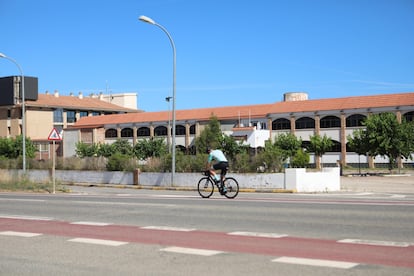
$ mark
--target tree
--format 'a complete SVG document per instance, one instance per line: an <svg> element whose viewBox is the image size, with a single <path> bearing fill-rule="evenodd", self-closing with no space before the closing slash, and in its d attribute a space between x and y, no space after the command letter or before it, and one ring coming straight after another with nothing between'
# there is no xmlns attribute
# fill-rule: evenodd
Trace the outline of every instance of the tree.
<svg viewBox="0 0 414 276"><path fill-rule="evenodd" d="M389 162L388 165L390 172L394 168L397 158L402 157L409 159L411 159L414 151L414 123L403 120L402 123L399 123L395 114L388 112L369 116L364 122L365 128L362 132L364 133L365 141L369 146L369 150L368 153L372 156L381 155L379 156L388 157Z"/></svg>
<svg viewBox="0 0 414 276"><path fill-rule="evenodd" d="M248 151L249 146L247 145L243 145L239 143L231 136L226 135L222 135L222 136L219 140L219 146L228 157L230 159L234 161L237 155L243 153L247 153Z"/></svg>
<svg viewBox="0 0 414 276"><path fill-rule="evenodd" d="M118 139L113 143L111 145L112 149L113 147L114 152L129 156L134 156L132 144L127 140L122 139Z"/></svg>
<svg viewBox="0 0 414 276"><path fill-rule="evenodd" d="M358 129L353 132L352 137L350 134L347 138L350 149L359 155L359 157L362 155L366 155L369 151L369 145L368 138L366 134L366 131L362 129ZM361 174L361 165L359 160L359 174Z"/></svg>
<svg viewBox="0 0 414 276"><path fill-rule="evenodd" d="M24 136L20 135L13 138L0 138L0 156L3 156L7 158L13 159L18 158L18 157L23 155L23 137ZM30 139L26 137L25 141L26 143L26 156L30 158L32 158L35 156L36 148L33 143Z"/></svg>
<svg viewBox="0 0 414 276"><path fill-rule="evenodd" d="M139 141L134 147L134 154L140 159L146 159L150 157L158 157L162 156L168 152L167 146L162 139L146 139Z"/></svg>
<svg viewBox="0 0 414 276"><path fill-rule="evenodd" d="M206 150L208 146L209 147L215 148L219 146L223 135L221 131L220 124L216 116L212 115L208 124L200 134L200 135L196 140L195 144L197 153L205 153Z"/></svg>
<svg viewBox="0 0 414 276"><path fill-rule="evenodd" d="M234 159L237 154L247 150L248 146L245 146L238 143L233 137L223 134L221 130L220 124L216 116L212 116L208 124L200 134L195 143L196 147L198 153L205 153L207 147L216 148L220 148L230 159Z"/></svg>
<svg viewBox="0 0 414 276"><path fill-rule="evenodd" d="M279 135L275 138L275 140L274 145L281 150L282 157L284 162L289 158L291 162L293 158L297 152L301 147L302 141L299 137L299 140L294 134L290 133L287 134L283 133Z"/></svg>
<svg viewBox="0 0 414 276"><path fill-rule="evenodd" d="M310 136L310 143L309 148L308 148L310 152L314 152L315 156L316 166L317 169L321 169L321 160L324 153L325 153L332 148L333 144L333 142L331 138L329 138L325 133L323 137L318 134L314 135Z"/></svg>
<svg viewBox="0 0 414 276"><path fill-rule="evenodd" d="M110 144L99 144L98 148L97 153L98 156L102 156L107 158L111 156L116 153L115 150L115 148Z"/></svg>
<svg viewBox="0 0 414 276"><path fill-rule="evenodd" d="M293 157L291 162L291 166L293 167L302 168L309 164L310 160L310 157L306 150L302 148L299 148Z"/></svg>
<svg viewBox="0 0 414 276"><path fill-rule="evenodd" d="M98 151L98 146L95 144L87 144L83 142L79 142L77 143L76 144L76 155L80 157L81 158L88 157L92 157L97 155Z"/></svg>
<svg viewBox="0 0 414 276"><path fill-rule="evenodd" d="M263 150L257 155L258 165L263 166L267 171L274 172L278 172L282 171L282 165L284 161L283 156L282 158L283 155L280 148L275 145L276 144L269 140L265 142L265 146Z"/></svg>

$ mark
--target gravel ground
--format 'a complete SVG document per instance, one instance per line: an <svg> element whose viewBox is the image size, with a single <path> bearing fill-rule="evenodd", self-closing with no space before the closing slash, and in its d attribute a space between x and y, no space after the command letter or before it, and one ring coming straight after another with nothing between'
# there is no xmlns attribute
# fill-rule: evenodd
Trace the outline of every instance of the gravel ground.
<svg viewBox="0 0 414 276"><path fill-rule="evenodd" d="M392 193L414 193L414 174L404 174L400 175L396 174L396 175L369 176L361 176L357 175L349 176L341 176L341 190L345 191L356 192L369 192Z"/></svg>

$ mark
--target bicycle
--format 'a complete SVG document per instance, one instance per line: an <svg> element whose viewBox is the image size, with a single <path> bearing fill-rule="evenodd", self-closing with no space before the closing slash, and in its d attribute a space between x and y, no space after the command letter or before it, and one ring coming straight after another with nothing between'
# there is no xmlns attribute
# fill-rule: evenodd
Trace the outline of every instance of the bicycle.
<svg viewBox="0 0 414 276"><path fill-rule="evenodd" d="M210 198L214 191L214 186L216 186L219 191L221 195L231 199L235 198L239 192L239 187L238 183L236 179L232 177L226 177L223 182L225 183L222 187L220 181L216 181L210 172L211 171L205 171L204 174L205 176L200 179L198 183L197 189L199 194L202 198Z"/></svg>

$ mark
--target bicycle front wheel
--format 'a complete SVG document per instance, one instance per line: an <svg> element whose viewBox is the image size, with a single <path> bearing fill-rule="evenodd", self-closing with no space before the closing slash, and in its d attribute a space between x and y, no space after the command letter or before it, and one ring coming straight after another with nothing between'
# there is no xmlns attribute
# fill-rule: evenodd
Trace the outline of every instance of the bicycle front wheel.
<svg viewBox="0 0 414 276"><path fill-rule="evenodd" d="M231 177L227 177L229 178L225 178L224 183L226 190L225 196L230 199L234 198L238 195L239 191L239 187L238 183L236 179Z"/></svg>
<svg viewBox="0 0 414 276"><path fill-rule="evenodd" d="M200 179L198 183L198 187L197 187L199 195L203 198L208 198L213 194L214 190L214 184L209 177L204 177Z"/></svg>

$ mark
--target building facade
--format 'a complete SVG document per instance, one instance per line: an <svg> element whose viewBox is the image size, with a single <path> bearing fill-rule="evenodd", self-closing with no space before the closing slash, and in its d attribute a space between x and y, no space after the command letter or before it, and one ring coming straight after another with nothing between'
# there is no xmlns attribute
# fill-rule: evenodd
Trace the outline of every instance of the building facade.
<svg viewBox="0 0 414 276"><path fill-rule="evenodd" d="M221 125L221 129L224 134L232 136L256 150L264 146L266 140L273 139L282 133L292 133L301 138L305 146L314 134L326 135L334 141L334 147L323 156L322 164L335 164L339 162L344 165L362 162L367 163L372 167L377 163L387 163L385 159L379 156L374 159L365 156L361 157L349 150L347 137L357 129L363 128L362 122L368 115L389 112L395 113L399 121L404 120L413 121L414 115L414 93L406 93L353 97L309 100L307 93L285 93L283 101L269 104L210 108L176 111L176 143L177 147L188 152L194 152L195 140L209 121L212 116L217 117ZM64 151L67 156L73 156L75 152L75 143L81 141L87 143L111 143L119 139L126 139L133 144L142 139L149 139L155 137L164 139L168 145L171 140L171 112L147 112L105 116L101 118L86 117L64 130ZM311 162L316 162L311 155Z"/></svg>
<svg viewBox="0 0 414 276"><path fill-rule="evenodd" d="M22 116L22 101L20 96L21 84L20 77L12 77L14 81L13 86L13 91L0 91L1 96L10 93L16 95L11 102L3 102L0 105L0 137L7 138L13 138L22 134L23 119L25 120L26 132L26 137L31 139L37 148L36 159L49 159L51 156L51 141L48 140L48 136L54 128L63 136L63 130L73 125L83 117L100 117L111 114L121 114L131 112L139 112L139 110L125 107L112 103L108 97L102 94L85 96L80 91L78 95L61 96L57 90L53 93L37 94L36 88L36 96L29 99L26 96L25 107L25 116ZM64 156L62 142L58 142L58 148L57 152L59 156ZM128 93L128 102L133 101L133 94ZM122 102L121 96L117 93L117 99ZM136 93L135 95L135 104L136 102Z"/></svg>

